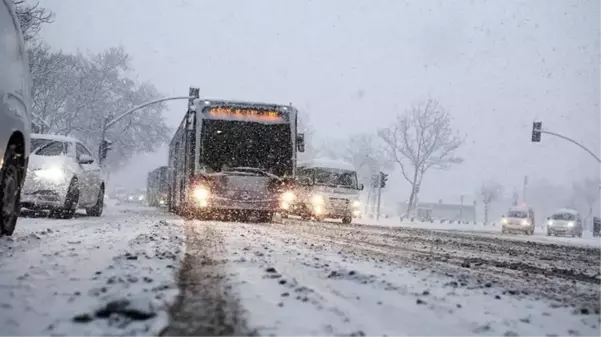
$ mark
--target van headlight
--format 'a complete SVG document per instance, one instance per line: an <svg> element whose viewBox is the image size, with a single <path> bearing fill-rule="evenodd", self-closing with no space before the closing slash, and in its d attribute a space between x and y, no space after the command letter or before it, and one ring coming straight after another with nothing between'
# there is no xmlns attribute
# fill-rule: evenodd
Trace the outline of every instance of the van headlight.
<svg viewBox="0 0 601 337"><path fill-rule="evenodd" d="M351 204L353 208L360 208L360 201L358 200L353 200Z"/></svg>
<svg viewBox="0 0 601 337"><path fill-rule="evenodd" d="M522 220L521 223L522 226L528 226L529 224L530 223L526 220Z"/></svg>
<svg viewBox="0 0 601 337"><path fill-rule="evenodd" d="M568 222L568 227L573 227L574 226L574 222Z"/></svg>
<svg viewBox="0 0 601 337"><path fill-rule="evenodd" d="M548 226L553 226L553 221L551 220L550 219L547 223Z"/></svg>
<svg viewBox="0 0 601 337"><path fill-rule="evenodd" d="M320 206L325 204L325 198L321 195L313 195L311 199L311 203L315 206Z"/></svg>
<svg viewBox="0 0 601 337"><path fill-rule="evenodd" d="M502 224L507 224L508 222L507 218L502 218L501 221Z"/></svg>
<svg viewBox="0 0 601 337"><path fill-rule="evenodd" d="M290 203L295 200L295 194L291 191L287 191L283 193L281 197L282 201L286 203Z"/></svg>
<svg viewBox="0 0 601 337"><path fill-rule="evenodd" d="M55 182L59 182L65 179L65 173L61 168L57 167L50 167L48 168L40 169L33 171L36 178L45 180L49 180Z"/></svg>

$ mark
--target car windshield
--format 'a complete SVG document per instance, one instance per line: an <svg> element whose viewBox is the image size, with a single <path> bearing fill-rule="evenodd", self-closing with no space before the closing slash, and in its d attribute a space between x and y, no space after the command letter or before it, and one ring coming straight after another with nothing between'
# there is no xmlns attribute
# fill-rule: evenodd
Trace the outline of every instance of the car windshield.
<svg viewBox="0 0 601 337"><path fill-rule="evenodd" d="M357 182L356 173L353 171L336 169L322 168L317 168L315 172L315 184L320 185L325 185L334 187L338 187L357 188Z"/></svg>
<svg viewBox="0 0 601 337"><path fill-rule="evenodd" d="M562 213L556 213L551 216L552 220L567 220L565 221L575 220L575 215L571 213L564 212Z"/></svg>
<svg viewBox="0 0 601 337"><path fill-rule="evenodd" d="M66 153L66 144L63 142L53 140L45 139L32 139L31 144L31 153L35 155L42 156L58 156L62 155Z"/></svg>
<svg viewBox="0 0 601 337"><path fill-rule="evenodd" d="M53 140L46 139L40 138L32 138L31 140L30 153L33 153L41 147L53 142Z"/></svg>
<svg viewBox="0 0 601 337"><path fill-rule="evenodd" d="M508 213L508 217L513 218L526 218L528 217L528 213L526 211L516 210L510 210Z"/></svg>

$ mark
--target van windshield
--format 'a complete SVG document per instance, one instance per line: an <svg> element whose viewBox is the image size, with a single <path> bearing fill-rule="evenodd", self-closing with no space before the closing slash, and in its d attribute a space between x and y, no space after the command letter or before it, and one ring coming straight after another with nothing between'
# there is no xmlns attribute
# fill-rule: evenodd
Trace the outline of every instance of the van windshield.
<svg viewBox="0 0 601 337"><path fill-rule="evenodd" d="M567 220L565 221L575 220L575 215L570 213L557 213L552 215L552 220Z"/></svg>
<svg viewBox="0 0 601 337"><path fill-rule="evenodd" d="M513 218L527 218L528 216L527 212L526 211L516 210L510 210L508 213L508 217Z"/></svg>
<svg viewBox="0 0 601 337"><path fill-rule="evenodd" d="M357 180L356 173L352 171L338 169L322 168L316 168L315 173L315 185L324 185L334 187L352 188L355 189L357 188Z"/></svg>

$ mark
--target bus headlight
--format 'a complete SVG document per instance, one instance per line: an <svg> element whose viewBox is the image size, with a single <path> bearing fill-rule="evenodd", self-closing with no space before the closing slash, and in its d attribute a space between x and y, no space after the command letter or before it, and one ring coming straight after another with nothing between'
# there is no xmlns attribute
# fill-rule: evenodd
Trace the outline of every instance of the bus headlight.
<svg viewBox="0 0 601 337"><path fill-rule="evenodd" d="M206 188L201 186L197 187L193 190L193 195L194 199L200 203L206 202L210 195L210 191Z"/></svg>
<svg viewBox="0 0 601 337"><path fill-rule="evenodd" d="M359 200L354 200L352 203L352 207L355 208L360 208L360 204Z"/></svg>
<svg viewBox="0 0 601 337"><path fill-rule="evenodd" d="M313 195L311 199L311 203L315 206L321 206L325 204L325 198L321 195Z"/></svg>

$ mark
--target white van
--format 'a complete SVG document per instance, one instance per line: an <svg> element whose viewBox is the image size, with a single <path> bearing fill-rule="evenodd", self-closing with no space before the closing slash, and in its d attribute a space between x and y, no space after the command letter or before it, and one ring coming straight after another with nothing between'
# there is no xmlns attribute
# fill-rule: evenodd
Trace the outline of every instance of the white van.
<svg viewBox="0 0 601 337"><path fill-rule="evenodd" d="M501 220L502 228L502 233L515 232L521 232L531 236L534 232L535 224L535 218L534 211L531 207L523 206L516 206L510 208L507 213L507 217L503 215Z"/></svg>
<svg viewBox="0 0 601 337"><path fill-rule="evenodd" d="M352 223L352 219L360 216L359 192L363 189L363 185L358 183L356 171L352 165L347 163L327 160L316 160L311 162L299 163L297 167L297 186L295 192L296 199L291 205L289 213L300 216L304 219L313 218L321 222L326 218L341 219L344 224Z"/></svg>

